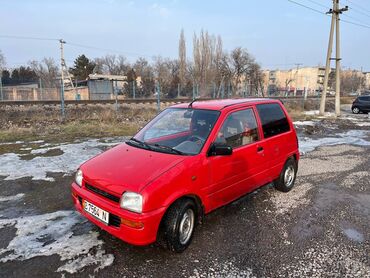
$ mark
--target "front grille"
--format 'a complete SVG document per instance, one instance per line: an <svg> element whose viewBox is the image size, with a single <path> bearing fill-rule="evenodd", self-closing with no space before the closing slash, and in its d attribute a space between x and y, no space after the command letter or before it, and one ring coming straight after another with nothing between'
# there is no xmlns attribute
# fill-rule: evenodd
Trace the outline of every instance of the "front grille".
<svg viewBox="0 0 370 278"><path fill-rule="evenodd" d="M93 192L112 201L118 203L120 202L120 197L118 197L100 189L95 187L91 185L86 183L85 186L88 190Z"/></svg>
<svg viewBox="0 0 370 278"><path fill-rule="evenodd" d="M120 227L121 221L120 217L119 217L115 215L110 213L109 218L109 225L117 227Z"/></svg>

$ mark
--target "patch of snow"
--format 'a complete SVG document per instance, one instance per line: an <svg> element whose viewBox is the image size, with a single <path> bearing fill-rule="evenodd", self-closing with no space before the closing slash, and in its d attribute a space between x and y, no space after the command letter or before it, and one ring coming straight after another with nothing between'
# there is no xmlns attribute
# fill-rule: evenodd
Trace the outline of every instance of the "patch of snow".
<svg viewBox="0 0 370 278"><path fill-rule="evenodd" d="M119 137L106 142L102 142L97 139L90 139L86 141L77 143L61 144L48 148L41 148L30 151L33 154L40 154L45 153L49 150L58 148L64 152L58 156L44 157L40 156L29 160L21 160L21 154L7 153L0 155L0 176L6 176L5 180L13 180L26 177L32 177L33 180L41 180L54 181L54 178L46 176L48 172L57 173L72 174L77 168L81 164L91 158L101 153L102 151L101 147L117 145L119 143L124 142L124 138Z"/></svg>
<svg viewBox="0 0 370 278"><path fill-rule="evenodd" d="M337 137L327 137L323 138L313 139L307 137L299 138L299 148L301 155L314 150L318 147L323 146L330 146L342 144L346 144L360 146L370 146L370 142L364 139L370 135L370 131L364 130L352 130L350 131L336 134Z"/></svg>
<svg viewBox="0 0 370 278"><path fill-rule="evenodd" d="M40 215L28 216L12 219L0 219L0 229L10 226L14 226L17 230L16 235L9 243L7 247L0 249L0 262L6 262L16 260L22 261L39 256L50 256L55 254L60 256L61 261L66 261L66 264L61 267L56 271L74 273L89 265L97 265L97 270L101 269L112 264L114 259L113 254L106 254L102 249L103 241L98 239L98 232L90 232L86 234L78 235L73 234L72 229L75 225L80 223L85 220L76 212L72 211L58 211L56 212ZM95 250L96 252L89 252Z"/></svg>
<svg viewBox="0 0 370 278"><path fill-rule="evenodd" d="M356 123L356 125L363 127L370 126L370 122L365 122L361 123Z"/></svg>
<svg viewBox="0 0 370 278"><path fill-rule="evenodd" d="M316 123L313 121L296 121L292 123L296 126L314 126Z"/></svg>
<svg viewBox="0 0 370 278"><path fill-rule="evenodd" d="M306 115L318 115L319 114L319 110L310 110L308 111L307 111L302 112Z"/></svg>
<svg viewBox="0 0 370 278"><path fill-rule="evenodd" d="M44 140L35 140L37 141L32 141L28 143L35 144L39 144L44 143Z"/></svg>
<svg viewBox="0 0 370 278"><path fill-rule="evenodd" d="M0 196L0 202L4 202L13 201L19 200L23 198L25 194L21 193L18 194L14 196Z"/></svg>
<svg viewBox="0 0 370 278"><path fill-rule="evenodd" d="M22 144L25 142L23 141L18 141L14 142L6 142L0 143L0 145L9 145Z"/></svg>

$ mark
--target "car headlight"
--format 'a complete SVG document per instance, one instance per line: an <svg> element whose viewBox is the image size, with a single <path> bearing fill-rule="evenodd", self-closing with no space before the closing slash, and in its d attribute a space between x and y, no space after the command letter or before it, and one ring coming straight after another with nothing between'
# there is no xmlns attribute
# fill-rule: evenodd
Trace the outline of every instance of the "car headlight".
<svg viewBox="0 0 370 278"><path fill-rule="evenodd" d="M76 172L75 179L76 184L80 186L80 187L82 186L83 174L81 170L80 169Z"/></svg>
<svg viewBox="0 0 370 278"><path fill-rule="evenodd" d="M132 192L124 192L121 198L120 203L121 208L132 211L137 213L141 213L142 211L142 195Z"/></svg>

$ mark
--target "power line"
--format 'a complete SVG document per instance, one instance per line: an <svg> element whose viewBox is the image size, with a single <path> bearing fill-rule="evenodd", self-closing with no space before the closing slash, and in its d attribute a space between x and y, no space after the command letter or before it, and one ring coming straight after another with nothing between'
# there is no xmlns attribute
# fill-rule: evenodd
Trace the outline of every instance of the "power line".
<svg viewBox="0 0 370 278"><path fill-rule="evenodd" d="M0 35L0 38L4 38L17 39L30 40L34 40L51 41L58 41L59 39L54 38L50 38L34 37L21 36L7 35Z"/></svg>
<svg viewBox="0 0 370 278"><path fill-rule="evenodd" d="M360 9L369 13L370 13L370 10L368 10L365 8L357 4L351 0L345 0L350 3L354 6L359 8Z"/></svg>
<svg viewBox="0 0 370 278"><path fill-rule="evenodd" d="M322 4L322 3L317 2L313 0L306 0L312 3L325 8L330 9L330 7Z"/></svg>
<svg viewBox="0 0 370 278"><path fill-rule="evenodd" d="M330 16L329 15L321 11L314 8L310 7L298 2L291 0L287 0L290 2L303 7L316 12L322 14L326 16ZM341 19L340 20L346 23L354 25L365 28L370 29L370 25L359 23L354 22L352 21Z"/></svg>
<svg viewBox="0 0 370 278"><path fill-rule="evenodd" d="M117 50L105 48L103 48L92 46L81 44L71 42L73 43L66 42L68 43L65 44L77 47L89 49L102 51L106 51L115 53L119 53L127 55L136 56L140 56L149 57L149 55L137 53L135 52L128 52Z"/></svg>
<svg viewBox="0 0 370 278"><path fill-rule="evenodd" d="M298 2L291 0L287 0L290 2L303 7L313 11L321 14L325 15L327 14L323 12L314 8L310 7Z"/></svg>
<svg viewBox="0 0 370 278"><path fill-rule="evenodd" d="M65 44L72 46L88 49L103 51L106 51L115 53L119 53L130 56L134 56L153 57L146 54L144 54L133 52L128 52L117 50L92 46L76 43L72 43L68 42ZM10 35L0 35L0 38L13 39L29 40L50 41L60 41L60 39L53 38L37 37L20 36Z"/></svg>

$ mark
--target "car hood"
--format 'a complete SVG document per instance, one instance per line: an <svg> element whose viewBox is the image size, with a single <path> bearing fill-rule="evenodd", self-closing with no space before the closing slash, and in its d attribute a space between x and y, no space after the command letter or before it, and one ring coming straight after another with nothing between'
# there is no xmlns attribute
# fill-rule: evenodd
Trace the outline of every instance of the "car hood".
<svg viewBox="0 0 370 278"><path fill-rule="evenodd" d="M83 172L84 180L89 184L116 194L121 194L125 191L140 192L144 187L170 169L185 159L185 156L156 152L130 146L125 143L123 143L91 159L83 164L80 168Z"/></svg>

